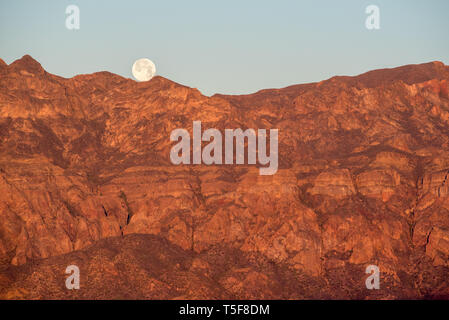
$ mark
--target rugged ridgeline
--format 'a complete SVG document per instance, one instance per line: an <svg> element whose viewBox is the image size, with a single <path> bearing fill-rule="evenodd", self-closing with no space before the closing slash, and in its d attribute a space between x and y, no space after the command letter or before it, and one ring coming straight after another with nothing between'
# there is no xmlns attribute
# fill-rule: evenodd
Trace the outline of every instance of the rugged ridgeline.
<svg viewBox="0 0 449 320"><path fill-rule="evenodd" d="M335 77L322 82L261 91L250 95L205 97L198 91L159 77L142 84L105 72L65 79L48 73L29 55L8 65L0 61L0 296L8 298L106 298L111 297L154 298L413 298L449 296L449 67L439 62L372 71L356 77ZM204 128L279 128L279 171L273 176L260 176L256 166L175 166L170 163L170 132L177 127L191 129L193 120L201 120ZM64 287L65 267L73 262L81 267L83 290L69 291ZM381 290L368 291L365 287L365 267L370 264L378 265L381 271Z"/></svg>

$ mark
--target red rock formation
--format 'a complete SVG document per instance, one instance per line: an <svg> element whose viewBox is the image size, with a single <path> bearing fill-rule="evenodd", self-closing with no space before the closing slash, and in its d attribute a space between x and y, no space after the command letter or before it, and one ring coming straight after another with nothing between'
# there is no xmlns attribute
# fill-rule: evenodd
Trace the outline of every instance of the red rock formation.
<svg viewBox="0 0 449 320"><path fill-rule="evenodd" d="M448 89L449 67L439 62L372 71L356 77L335 77L322 82L261 91L251 95L205 97L198 91L159 77L140 83L106 72L65 79L48 73L31 57L25 56L9 65L0 60L0 293L5 298L69 297L80 298L124 297L143 298L207 297L268 298L417 298L449 295L449 203L447 175L449 168L449 110ZM171 131L176 128L192 130L192 120L201 120L204 128L279 128L279 170L274 176L260 176L257 166L173 166L169 158ZM89 283L88 291L71 296L59 282L65 269L76 253L85 256L91 265L83 263L90 277L113 279L121 276L120 284L106 292L101 281ZM138 261L149 259L143 245L162 241L160 255L167 255L170 281L148 273ZM384 288L377 293L365 289L365 267L370 264L379 265ZM179 284L182 289L172 290L180 274L193 279ZM139 281L150 285L126 295L119 294L135 287ZM33 287L44 275L49 275L48 286ZM156 241L138 237L133 234L154 234ZM160 271L163 267L157 260L147 262ZM220 266L223 255L230 261L223 270ZM184 267L176 267L177 259L186 261ZM48 258L37 266L32 262L42 258ZM104 257L100 248L113 253ZM280 277L272 281L274 272Z"/></svg>

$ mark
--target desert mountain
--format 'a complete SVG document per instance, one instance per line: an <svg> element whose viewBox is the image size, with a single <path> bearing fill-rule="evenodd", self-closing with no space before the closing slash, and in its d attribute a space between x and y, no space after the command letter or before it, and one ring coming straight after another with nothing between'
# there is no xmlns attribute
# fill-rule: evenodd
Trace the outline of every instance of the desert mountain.
<svg viewBox="0 0 449 320"><path fill-rule="evenodd" d="M416 298L449 296L449 100L448 92L449 67L437 62L371 71L355 77L335 77L321 82L260 91L249 95L232 96L224 95L204 96L199 91L158 76L147 82L139 83L105 71L66 79L48 73L29 55L8 65L0 61L0 296L8 298L179 298ZM279 129L279 171L273 176L261 176L255 165L173 165L170 161L170 132L176 128L185 128L191 133L193 120L200 120L204 128L250 128ZM85 291L71 292L64 287L65 267L76 262L87 277ZM365 267L376 264L381 270L381 290L366 290Z"/></svg>

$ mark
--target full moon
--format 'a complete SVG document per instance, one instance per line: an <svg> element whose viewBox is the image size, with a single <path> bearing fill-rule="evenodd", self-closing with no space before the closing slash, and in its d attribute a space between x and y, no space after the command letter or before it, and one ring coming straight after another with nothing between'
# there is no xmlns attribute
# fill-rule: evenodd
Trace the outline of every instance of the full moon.
<svg viewBox="0 0 449 320"><path fill-rule="evenodd" d="M134 77L137 81L147 81L151 79L156 73L156 68L154 63L150 60L146 58L142 58L137 60L136 60L132 68L132 73Z"/></svg>

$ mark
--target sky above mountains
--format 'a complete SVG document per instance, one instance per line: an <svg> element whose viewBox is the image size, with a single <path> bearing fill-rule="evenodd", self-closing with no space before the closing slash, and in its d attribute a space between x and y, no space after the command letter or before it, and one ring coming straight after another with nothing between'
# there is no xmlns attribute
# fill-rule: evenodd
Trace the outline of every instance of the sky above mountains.
<svg viewBox="0 0 449 320"><path fill-rule="evenodd" d="M217 93L235 94L250 93L265 88L276 88L298 83L318 81L336 75L355 75L373 69L439 60L449 65L449 43L447 39L449 2L445 0L417 1L403 0L389 1L331 0L309 1L205 1L117 1L95 0L33 1L18 0L0 2L0 57L8 64L28 53L38 60L47 71L65 77L105 70L131 78L131 67L136 59L146 57L155 62L158 74L185 85L197 88L206 95ZM378 5L380 12L380 30L368 30L364 24L369 15L364 10L371 4ZM70 5L77 5L80 11L80 30L66 29L66 8Z"/></svg>

